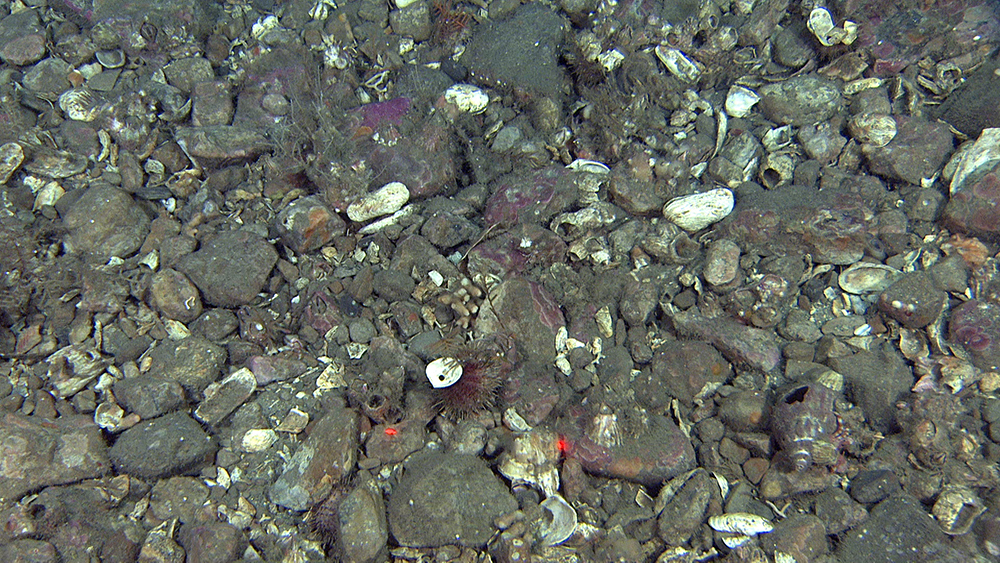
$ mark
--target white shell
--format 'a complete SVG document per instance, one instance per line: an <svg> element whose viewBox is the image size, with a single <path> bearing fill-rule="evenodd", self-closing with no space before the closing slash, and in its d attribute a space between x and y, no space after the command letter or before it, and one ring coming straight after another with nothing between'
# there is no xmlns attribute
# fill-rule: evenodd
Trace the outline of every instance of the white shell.
<svg viewBox="0 0 1000 563"><path fill-rule="evenodd" d="M621 62L625 59L625 55L619 50L616 48L614 49L608 50L601 53L597 56L597 60L604 68L607 72L611 72L620 66Z"/></svg>
<svg viewBox="0 0 1000 563"><path fill-rule="evenodd" d="M409 200L410 194L408 188L400 182L391 182L376 190L364 195L357 201L348 206L347 211L348 217L354 222L363 222L378 217L395 213Z"/></svg>
<svg viewBox="0 0 1000 563"><path fill-rule="evenodd" d="M962 186L969 177L975 177L976 173L993 168L1000 160L1000 128L988 128L983 130L978 139L973 143L964 143L950 160L955 161L954 166L951 161L946 168L954 167L954 172L950 185L950 194L954 195Z"/></svg>
<svg viewBox="0 0 1000 563"><path fill-rule="evenodd" d="M559 467L560 452L558 446L558 436L552 431L540 428L534 428L515 436L512 446L501 454L497 470L511 481L512 485L527 484L549 496L557 494L560 486Z"/></svg>
<svg viewBox="0 0 1000 563"><path fill-rule="evenodd" d="M47 206L52 206L65 194L65 190L54 180L45 184L37 193L33 206L33 210L37 210Z"/></svg>
<svg viewBox="0 0 1000 563"><path fill-rule="evenodd" d="M461 378L463 371L461 363L453 357L443 357L432 361L427 366L425 371L428 380L433 388L445 388L455 384Z"/></svg>
<svg viewBox="0 0 1000 563"><path fill-rule="evenodd" d="M477 114L483 112L486 108L489 102L489 97L487 93L481 89L471 84L463 83L459 83L451 86L445 91L445 100L449 103L456 105L461 111L473 114Z"/></svg>
<svg viewBox="0 0 1000 563"><path fill-rule="evenodd" d="M664 217L683 229L692 232L700 230L726 217L732 212L734 204L734 196L732 191L726 188L716 188L709 191L675 198L668 202L663 209Z"/></svg>
<svg viewBox="0 0 1000 563"><path fill-rule="evenodd" d="M24 160L25 155L22 146L15 142L8 142L0 147L0 184L7 183L16 170L20 167Z"/></svg>
<svg viewBox="0 0 1000 563"><path fill-rule="evenodd" d="M275 431L270 429L250 429L244 435L240 444L242 451L249 453L259 452L267 449L277 441L277 435Z"/></svg>
<svg viewBox="0 0 1000 563"><path fill-rule="evenodd" d="M838 27L834 25L833 18L829 11L825 8L821 7L816 7L810 13L807 26L824 46L832 46L841 43L849 45L855 41L857 37L857 24L851 21L845 21L843 27Z"/></svg>
<svg viewBox="0 0 1000 563"><path fill-rule="evenodd" d="M983 503L970 488L960 485L947 485L941 492L932 509L932 513L944 532L949 535L963 535L970 530L977 517L987 510Z"/></svg>
<svg viewBox="0 0 1000 563"><path fill-rule="evenodd" d="M654 50L655 54L668 70L674 75L684 81L690 83L696 82L700 76L701 71L697 63L693 61L678 49L667 47L663 45L658 45Z"/></svg>
<svg viewBox="0 0 1000 563"><path fill-rule="evenodd" d="M760 100L760 96L755 92L747 88L740 86L732 86L728 93L725 104L725 110L731 117L741 118L746 116L754 105Z"/></svg>
<svg viewBox="0 0 1000 563"><path fill-rule="evenodd" d="M552 521L543 526L542 541L548 546L558 545L571 537L577 526L577 515L575 509L570 505L558 494L554 494L545 499L539 506L552 514Z"/></svg>
<svg viewBox="0 0 1000 563"><path fill-rule="evenodd" d="M848 125L852 137L860 143L876 147L885 147L897 134L897 124L895 119L890 115L868 112L864 112L851 118Z"/></svg>
<svg viewBox="0 0 1000 563"><path fill-rule="evenodd" d="M769 521L762 517L751 513L730 513L726 514L713 516L709 518L709 524L715 531L727 533L733 533L748 536L754 536L763 533L767 533L773 531L773 526Z"/></svg>

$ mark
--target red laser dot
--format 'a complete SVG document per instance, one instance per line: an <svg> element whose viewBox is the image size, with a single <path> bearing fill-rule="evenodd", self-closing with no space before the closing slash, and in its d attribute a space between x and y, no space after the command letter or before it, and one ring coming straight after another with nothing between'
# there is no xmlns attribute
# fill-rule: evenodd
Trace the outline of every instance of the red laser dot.
<svg viewBox="0 0 1000 563"><path fill-rule="evenodd" d="M556 443L558 449L561 453L565 454L568 448L568 441L564 438L559 438Z"/></svg>
<svg viewBox="0 0 1000 563"><path fill-rule="evenodd" d="M398 430L395 428L391 427L387 427L384 431L387 436L394 436L398 434Z"/></svg>

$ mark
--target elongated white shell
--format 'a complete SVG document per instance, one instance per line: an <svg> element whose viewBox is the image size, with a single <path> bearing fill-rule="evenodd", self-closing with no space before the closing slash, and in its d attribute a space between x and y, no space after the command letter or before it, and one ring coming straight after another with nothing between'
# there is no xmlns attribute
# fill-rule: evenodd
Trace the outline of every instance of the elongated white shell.
<svg viewBox="0 0 1000 563"><path fill-rule="evenodd" d="M733 533L748 536L754 536L763 533L767 533L773 531L773 526L769 521L762 517L751 513L728 513L726 514L713 516L709 518L709 524L715 531L727 533Z"/></svg>
<svg viewBox="0 0 1000 563"><path fill-rule="evenodd" d="M348 217L354 222L363 222L378 217L394 213L403 207L409 199L410 195L408 188L400 182L391 182L376 190L364 195L357 201L348 206L347 211Z"/></svg>
<svg viewBox="0 0 1000 563"><path fill-rule="evenodd" d="M732 191L726 188L716 188L705 192L674 198L666 204L663 210L664 217L685 230L692 232L700 230L726 217L732 212L734 204L734 196Z"/></svg>
<svg viewBox="0 0 1000 563"><path fill-rule="evenodd" d="M455 384L461 378L463 371L462 365L455 358L449 357L443 357L432 361L427 366L425 371L428 380L433 388L445 388Z"/></svg>
<svg viewBox="0 0 1000 563"><path fill-rule="evenodd" d="M696 82L700 78L701 70L697 63L693 61L689 58L680 50L662 45L658 45L654 50L655 54L668 70L674 75L684 81L690 83Z"/></svg>
<svg viewBox="0 0 1000 563"><path fill-rule="evenodd" d="M451 85L445 92L445 100L450 103L455 104L461 111L473 114L477 114L483 112L486 108L489 102L489 97L487 93L474 85L463 83Z"/></svg>

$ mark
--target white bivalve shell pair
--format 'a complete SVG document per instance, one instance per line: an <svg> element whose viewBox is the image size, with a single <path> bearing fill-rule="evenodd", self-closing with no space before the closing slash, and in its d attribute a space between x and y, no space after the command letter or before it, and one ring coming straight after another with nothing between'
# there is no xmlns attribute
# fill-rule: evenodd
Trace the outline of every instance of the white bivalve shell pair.
<svg viewBox="0 0 1000 563"><path fill-rule="evenodd" d="M437 389L450 387L459 381L463 373L463 368L460 362L456 359L452 357L443 357L432 361L427 366L425 372L428 380L433 388Z"/></svg>

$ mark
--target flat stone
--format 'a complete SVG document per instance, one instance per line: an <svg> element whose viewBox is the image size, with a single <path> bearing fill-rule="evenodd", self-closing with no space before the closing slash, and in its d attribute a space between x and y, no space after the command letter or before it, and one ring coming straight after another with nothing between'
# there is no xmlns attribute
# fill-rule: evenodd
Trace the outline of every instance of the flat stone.
<svg viewBox="0 0 1000 563"><path fill-rule="evenodd" d="M150 219L127 193L110 185L98 185L87 189L63 215L63 224L69 232L63 242L69 253L90 254L103 263L112 256L127 257L139 249L149 230Z"/></svg>
<svg viewBox="0 0 1000 563"><path fill-rule="evenodd" d="M100 430L89 416L66 416L51 420L42 420L17 414L7 414L0 421L0 502L0 506L15 501L27 493L46 486L70 483L84 479L101 477L110 470L107 448Z"/></svg>
<svg viewBox="0 0 1000 563"><path fill-rule="evenodd" d="M275 248L264 239L248 231L230 231L222 233L203 245L199 250L182 258L177 265L177 269L185 273L202 293L205 301L212 305L223 307L234 307L251 302L262 289L278 258Z"/></svg>

